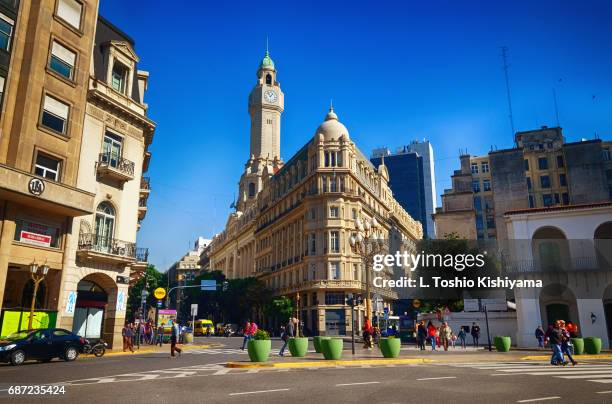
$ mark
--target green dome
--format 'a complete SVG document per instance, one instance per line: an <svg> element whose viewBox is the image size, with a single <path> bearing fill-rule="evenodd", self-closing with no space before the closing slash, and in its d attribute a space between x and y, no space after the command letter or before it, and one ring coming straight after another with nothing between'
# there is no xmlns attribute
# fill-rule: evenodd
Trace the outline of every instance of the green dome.
<svg viewBox="0 0 612 404"><path fill-rule="evenodd" d="M261 69L272 69L273 71L274 67L275 69L273 60L271 59L268 51L267 50L265 56L262 60L260 66Z"/></svg>

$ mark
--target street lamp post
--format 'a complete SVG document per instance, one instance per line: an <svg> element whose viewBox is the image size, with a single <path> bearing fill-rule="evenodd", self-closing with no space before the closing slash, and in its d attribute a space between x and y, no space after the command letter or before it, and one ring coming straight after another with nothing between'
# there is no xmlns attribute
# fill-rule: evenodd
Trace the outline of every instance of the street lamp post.
<svg viewBox="0 0 612 404"><path fill-rule="evenodd" d="M35 262L30 265L30 273L32 280L34 284L29 318L28 323L28 330L32 330L32 325L35 307L36 296L38 291L39 285L44 279L48 273L49 269L47 265L38 266Z"/></svg>
<svg viewBox="0 0 612 404"><path fill-rule="evenodd" d="M355 227L357 231L356 235L350 237L350 243L352 251L360 257L365 266L365 286L366 319L370 319L372 312L372 305L370 291L370 277L371 265L374 256L388 250L381 232L381 227L376 218L363 221L359 219L355 219Z"/></svg>
<svg viewBox="0 0 612 404"><path fill-rule="evenodd" d="M296 328L295 337L300 337L300 296L299 292L297 292L296 297L296 317L297 321Z"/></svg>

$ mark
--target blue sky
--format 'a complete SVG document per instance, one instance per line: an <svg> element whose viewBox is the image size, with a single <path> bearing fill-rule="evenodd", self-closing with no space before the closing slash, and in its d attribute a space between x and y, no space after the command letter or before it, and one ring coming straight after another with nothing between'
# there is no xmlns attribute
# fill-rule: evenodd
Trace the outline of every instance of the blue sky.
<svg viewBox="0 0 612 404"><path fill-rule="evenodd" d="M434 146L438 195L450 186L450 175L458 166L459 149L467 149L470 154L485 154L491 147L506 148L513 146L499 46L509 47L510 79L516 130L527 130L556 124L552 91L556 87L560 121L568 141L597 136L612 140L612 44L612 1L518 1L342 2L318 1L302 2L202 1L101 0L100 13L134 38L141 68L150 72L149 90L146 95L150 116L158 125L151 150L153 155L149 173L153 185L148 212L137 242L151 249L150 261L163 271L185 253L197 235L209 237L223 229L248 153L249 121L246 99L256 80L255 73L265 50L266 35L285 97L281 136L282 156L286 161L313 136L332 98L335 110L360 149L368 156L373 148L385 145L394 148L415 139L428 138Z"/></svg>

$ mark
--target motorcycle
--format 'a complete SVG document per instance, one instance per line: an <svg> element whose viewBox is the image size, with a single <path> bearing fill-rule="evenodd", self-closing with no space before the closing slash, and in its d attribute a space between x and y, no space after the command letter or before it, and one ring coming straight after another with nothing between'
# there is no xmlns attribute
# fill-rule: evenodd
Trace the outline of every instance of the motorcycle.
<svg viewBox="0 0 612 404"><path fill-rule="evenodd" d="M85 354L92 354L97 357L102 357L105 353L106 349L109 345L104 341L100 339L94 344L90 344L89 340L85 340L85 343L83 347L82 352Z"/></svg>

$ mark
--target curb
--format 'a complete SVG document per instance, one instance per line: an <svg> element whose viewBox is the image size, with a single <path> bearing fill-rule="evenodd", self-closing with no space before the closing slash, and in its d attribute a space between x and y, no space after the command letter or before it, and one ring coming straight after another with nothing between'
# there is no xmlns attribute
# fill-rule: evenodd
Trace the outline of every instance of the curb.
<svg viewBox="0 0 612 404"><path fill-rule="evenodd" d="M608 359L612 359L612 354L600 354L594 355L584 354L582 355L574 355L575 359L586 360ZM534 360L549 360L551 357L551 355L533 355L529 356L525 356L520 359L525 361Z"/></svg>
<svg viewBox="0 0 612 404"><path fill-rule="evenodd" d="M225 367L232 368L292 368L315 367L357 366L364 365L380 365L403 364L426 363L434 362L434 360L419 358L395 359L383 359L351 360L329 360L294 362L268 362L260 363L238 362L228 362Z"/></svg>

